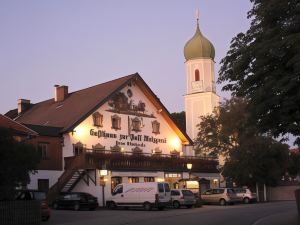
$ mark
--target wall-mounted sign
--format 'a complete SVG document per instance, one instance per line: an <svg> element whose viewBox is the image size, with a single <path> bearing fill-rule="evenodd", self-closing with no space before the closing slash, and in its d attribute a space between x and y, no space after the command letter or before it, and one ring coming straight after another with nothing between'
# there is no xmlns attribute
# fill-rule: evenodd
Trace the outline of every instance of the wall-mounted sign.
<svg viewBox="0 0 300 225"><path fill-rule="evenodd" d="M105 138L103 139L109 138L114 139L118 139L118 141L122 142L128 141L133 142L131 141L146 142L150 142L156 144L163 143L163 144L167 143L167 138L158 138L151 136L146 135L142 135L128 134L130 135L122 134L109 133L107 132L102 130L98 130L90 129L90 134L91 136L95 136L99 138Z"/></svg>

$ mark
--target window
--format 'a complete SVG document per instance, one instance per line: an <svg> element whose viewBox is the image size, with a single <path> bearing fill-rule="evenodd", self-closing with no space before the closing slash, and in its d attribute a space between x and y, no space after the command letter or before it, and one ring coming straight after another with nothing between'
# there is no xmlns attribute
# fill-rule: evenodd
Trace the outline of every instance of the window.
<svg viewBox="0 0 300 225"><path fill-rule="evenodd" d="M118 130L121 129L121 118L119 116L115 115L114 114L111 118L112 124L112 129Z"/></svg>
<svg viewBox="0 0 300 225"><path fill-rule="evenodd" d="M122 149L119 145L115 145L115 146L109 148L111 148L111 152L116 153L120 153Z"/></svg>
<svg viewBox="0 0 300 225"><path fill-rule="evenodd" d="M97 145L92 145L92 149L97 152L101 152L105 150L105 146L104 146L99 143L95 144Z"/></svg>
<svg viewBox="0 0 300 225"><path fill-rule="evenodd" d="M139 183L139 177L128 177L128 182L131 183Z"/></svg>
<svg viewBox="0 0 300 225"><path fill-rule="evenodd" d="M159 122L155 120L155 121L152 122L152 133L157 134L161 133L160 132L160 123Z"/></svg>
<svg viewBox="0 0 300 225"><path fill-rule="evenodd" d="M84 146L81 142L77 142L79 143L73 144L73 155L76 156L80 155L83 151L84 150Z"/></svg>
<svg viewBox="0 0 300 225"><path fill-rule="evenodd" d="M200 76L199 71L197 68L195 71L195 81L199 81L200 80Z"/></svg>
<svg viewBox="0 0 300 225"><path fill-rule="evenodd" d="M94 126L101 127L103 126L103 115L98 112L95 112L93 115L93 122Z"/></svg>
<svg viewBox="0 0 300 225"><path fill-rule="evenodd" d="M38 179L38 190L41 191L47 192L49 189L49 179Z"/></svg>
<svg viewBox="0 0 300 225"><path fill-rule="evenodd" d="M181 178L181 173L165 173L165 178Z"/></svg>
<svg viewBox="0 0 300 225"><path fill-rule="evenodd" d="M193 192L189 190L182 190L183 197L184 196L194 196Z"/></svg>
<svg viewBox="0 0 300 225"><path fill-rule="evenodd" d="M50 150L48 150L49 144L47 143L38 143L38 152L42 160L45 160L49 159L49 155L48 151Z"/></svg>
<svg viewBox="0 0 300 225"><path fill-rule="evenodd" d="M116 186L121 183L122 183L122 177L112 177L111 180L111 191L113 191Z"/></svg>
<svg viewBox="0 0 300 225"><path fill-rule="evenodd" d="M132 119L132 130L137 132L141 131L141 121L138 117L134 117L136 118Z"/></svg>
<svg viewBox="0 0 300 225"><path fill-rule="evenodd" d="M132 149L132 153L135 154L142 154L143 150L141 148L137 147L136 147Z"/></svg>
<svg viewBox="0 0 300 225"><path fill-rule="evenodd" d="M171 196L180 196L180 192L176 190L171 190Z"/></svg>
<svg viewBox="0 0 300 225"><path fill-rule="evenodd" d="M144 182L154 182L155 180L155 178L153 177L144 177Z"/></svg>

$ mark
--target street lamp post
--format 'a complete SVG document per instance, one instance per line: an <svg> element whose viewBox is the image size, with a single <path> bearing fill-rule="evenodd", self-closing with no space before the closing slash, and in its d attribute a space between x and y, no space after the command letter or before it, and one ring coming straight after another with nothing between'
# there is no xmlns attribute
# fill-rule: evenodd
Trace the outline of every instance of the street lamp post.
<svg viewBox="0 0 300 225"><path fill-rule="evenodd" d="M101 170L100 171L100 186L102 186L102 203L104 208L105 206L105 191L106 181L105 176L109 175L108 174L108 170L106 169L106 165L103 165Z"/></svg>
<svg viewBox="0 0 300 225"><path fill-rule="evenodd" d="M187 163L187 168L189 171L189 181L191 178L191 170L193 165L191 164L193 163Z"/></svg>

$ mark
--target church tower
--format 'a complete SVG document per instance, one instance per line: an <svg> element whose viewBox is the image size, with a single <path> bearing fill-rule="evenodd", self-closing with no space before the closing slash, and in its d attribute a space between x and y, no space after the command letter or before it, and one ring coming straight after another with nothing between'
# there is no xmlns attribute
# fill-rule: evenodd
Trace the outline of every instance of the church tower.
<svg viewBox="0 0 300 225"><path fill-rule="evenodd" d="M186 43L184 48L184 52L186 71L186 94L184 97L185 102L186 120L186 130L191 139L194 141L197 136L198 131L197 124L199 124L201 120L200 117L206 115L213 113L214 108L219 106L219 97L216 93L215 80L214 63L215 51L214 47L210 41L201 33L199 26L199 18L197 14L196 32L193 37Z"/></svg>

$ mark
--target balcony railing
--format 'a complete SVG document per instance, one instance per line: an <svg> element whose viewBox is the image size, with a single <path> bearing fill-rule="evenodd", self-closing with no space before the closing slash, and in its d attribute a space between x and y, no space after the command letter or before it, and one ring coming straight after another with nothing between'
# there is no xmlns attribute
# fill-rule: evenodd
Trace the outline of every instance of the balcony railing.
<svg viewBox="0 0 300 225"><path fill-rule="evenodd" d="M157 171L178 172L189 171L187 168L187 164L189 163L193 164L191 172L211 172L215 173L218 172L217 165L218 167L218 161L212 158L206 157L198 157L173 155L161 154L142 153L122 152L115 152L104 150L85 149L80 157L85 157L85 169L101 169L104 164L107 169L111 170L144 171Z"/></svg>

